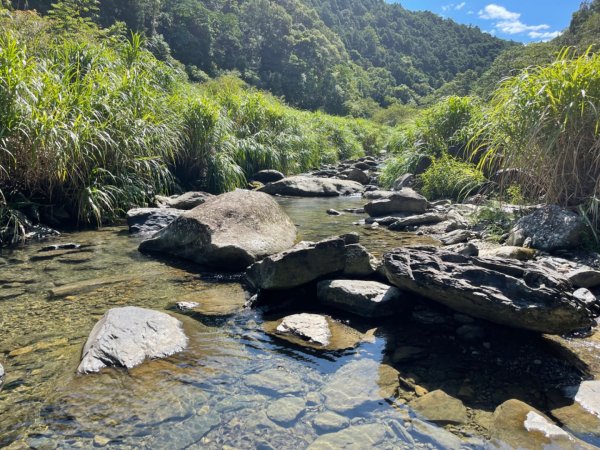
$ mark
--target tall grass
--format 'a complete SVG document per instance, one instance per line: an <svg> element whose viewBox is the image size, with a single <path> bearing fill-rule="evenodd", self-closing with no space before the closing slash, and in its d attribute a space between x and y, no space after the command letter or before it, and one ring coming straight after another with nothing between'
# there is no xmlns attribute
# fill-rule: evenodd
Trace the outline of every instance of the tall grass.
<svg viewBox="0 0 600 450"><path fill-rule="evenodd" d="M493 98L489 114L479 130L478 137L487 151L481 165L518 169L523 175L518 182L530 198L567 206L586 205L593 217L594 223L598 224L598 201L600 193L600 54L588 52L578 56L567 49L560 54L555 62L547 66L527 69L517 76L504 81Z"/></svg>

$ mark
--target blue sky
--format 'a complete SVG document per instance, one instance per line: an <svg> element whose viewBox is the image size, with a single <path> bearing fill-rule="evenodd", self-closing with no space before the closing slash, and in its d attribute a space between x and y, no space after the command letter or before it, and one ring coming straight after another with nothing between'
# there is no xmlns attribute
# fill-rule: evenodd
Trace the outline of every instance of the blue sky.
<svg viewBox="0 0 600 450"><path fill-rule="evenodd" d="M461 23L479 26L483 30L501 38L524 42L532 42L548 40L554 37L568 26L572 15L580 6L582 0L434 0L388 0L400 4L407 9L414 10L428 10Z"/></svg>

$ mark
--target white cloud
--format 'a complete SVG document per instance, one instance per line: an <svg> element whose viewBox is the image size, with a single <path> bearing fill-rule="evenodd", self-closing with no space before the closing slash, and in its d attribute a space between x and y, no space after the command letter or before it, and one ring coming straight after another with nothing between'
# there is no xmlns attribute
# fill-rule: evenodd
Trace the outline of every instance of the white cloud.
<svg viewBox="0 0 600 450"><path fill-rule="evenodd" d="M466 13L469 15L473 15L474 13L474 11L472 10L470 10Z"/></svg>
<svg viewBox="0 0 600 450"><path fill-rule="evenodd" d="M525 24L520 20L521 14L516 12L510 11L503 6L496 4L489 4L478 12L478 17L482 19L494 21L494 30L501 32L505 34L516 35L526 33L531 39L548 40L560 35L560 32L554 31L541 31L544 30L549 30L550 26L546 24L532 25Z"/></svg>
<svg viewBox="0 0 600 450"><path fill-rule="evenodd" d="M452 10L459 10L463 9L466 5L466 2L462 2L457 4L452 3L445 5L441 7L442 11L446 12Z"/></svg>
<svg viewBox="0 0 600 450"><path fill-rule="evenodd" d="M455 6L455 10L461 10L466 6L466 2L462 2L460 3Z"/></svg>
<svg viewBox="0 0 600 450"><path fill-rule="evenodd" d="M488 4L484 9L479 11L479 17L483 19L490 20L500 19L501 20L508 20L512 21L520 19L521 14L509 11L505 7L495 4Z"/></svg>

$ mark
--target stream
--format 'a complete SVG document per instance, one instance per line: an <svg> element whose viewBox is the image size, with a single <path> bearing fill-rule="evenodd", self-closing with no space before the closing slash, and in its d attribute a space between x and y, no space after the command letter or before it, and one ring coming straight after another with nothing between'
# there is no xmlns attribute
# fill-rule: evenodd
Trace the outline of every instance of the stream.
<svg viewBox="0 0 600 450"><path fill-rule="evenodd" d="M64 234L52 241L0 252L0 360L7 374L0 396L0 447L45 449L105 447L116 448L256 448L261 449L346 448L486 448L494 409L505 400L516 397L544 411L563 387L581 382L581 372L556 353L541 336L486 324L477 340L456 333L469 319L430 304L420 305L409 317L372 323L347 315L321 310L346 325L356 344L342 350L325 352L290 343L266 332L268 323L290 313L243 309L247 297L238 278L199 272L197 267L178 261L160 260L142 254L136 250L141 238L129 235L126 226ZM184 352L162 360L150 361L132 370L108 369L97 375L76 375L83 344L96 321L111 307L130 305L170 312L182 321L190 344ZM325 210L362 207L362 198L282 198L278 200L297 225L300 239L315 240L355 230L361 234L361 243L376 255L398 246L436 243L428 237L352 225L366 216L360 214L326 215ZM419 388L430 392L439 388L463 401L468 409L468 422L441 427L417 418L407 403L419 395ZM185 316L172 310L176 301L198 301L203 312ZM82 249L39 252L47 244L78 243Z"/></svg>

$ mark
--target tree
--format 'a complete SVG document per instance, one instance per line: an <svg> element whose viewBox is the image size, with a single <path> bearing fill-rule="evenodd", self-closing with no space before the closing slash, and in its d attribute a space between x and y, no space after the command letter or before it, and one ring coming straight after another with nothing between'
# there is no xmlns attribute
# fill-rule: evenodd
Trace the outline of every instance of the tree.
<svg viewBox="0 0 600 450"><path fill-rule="evenodd" d="M99 4L98 0L61 0L56 3L52 3L49 15L53 22L53 27L57 32L66 33L74 33L80 31L88 31L96 28L94 21L99 11Z"/></svg>

